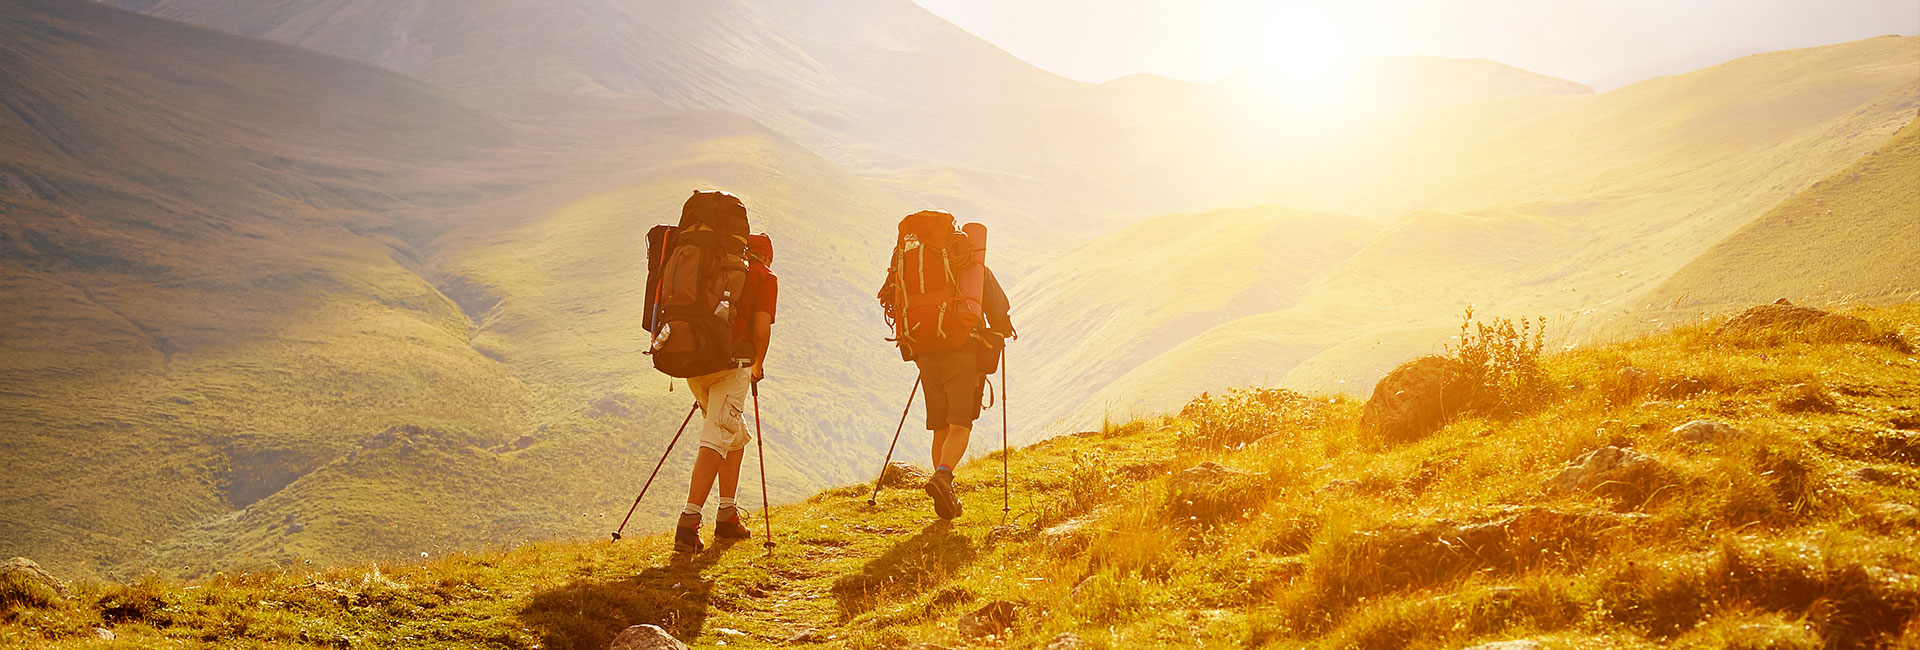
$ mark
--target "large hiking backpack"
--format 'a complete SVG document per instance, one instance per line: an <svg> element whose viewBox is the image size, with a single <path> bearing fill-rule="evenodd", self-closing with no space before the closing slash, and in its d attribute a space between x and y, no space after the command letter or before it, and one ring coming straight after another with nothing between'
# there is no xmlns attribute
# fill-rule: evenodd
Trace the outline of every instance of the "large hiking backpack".
<svg viewBox="0 0 1920 650"><path fill-rule="evenodd" d="M983 322L977 293L970 297L963 291L962 278L977 267L974 245L966 234L956 229L952 215L944 211L928 210L909 215L900 222L888 280L878 296L887 319L894 329L894 340L901 348L903 359L911 359L919 355L957 348L969 340L974 329Z"/></svg>
<svg viewBox="0 0 1920 650"><path fill-rule="evenodd" d="M643 323L653 335L650 350L656 369L672 377L691 378L739 366L742 359L751 357L749 344L736 340L732 319L741 311L748 266L745 261L748 229L745 206L735 195L719 191L696 191L685 204L678 226L657 226L649 232L649 262L648 301Z"/></svg>

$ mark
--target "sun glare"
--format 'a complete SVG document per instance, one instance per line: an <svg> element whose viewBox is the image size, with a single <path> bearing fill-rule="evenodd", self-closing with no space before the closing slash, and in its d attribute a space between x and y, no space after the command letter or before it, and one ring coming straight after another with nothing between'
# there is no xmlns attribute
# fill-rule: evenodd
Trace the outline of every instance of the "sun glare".
<svg viewBox="0 0 1920 650"><path fill-rule="evenodd" d="M1354 62L1358 50L1343 22L1326 9L1288 3L1268 8L1252 17L1261 21L1257 50L1250 53L1249 88L1255 101L1295 111L1318 112L1335 109L1347 103L1354 84Z"/></svg>

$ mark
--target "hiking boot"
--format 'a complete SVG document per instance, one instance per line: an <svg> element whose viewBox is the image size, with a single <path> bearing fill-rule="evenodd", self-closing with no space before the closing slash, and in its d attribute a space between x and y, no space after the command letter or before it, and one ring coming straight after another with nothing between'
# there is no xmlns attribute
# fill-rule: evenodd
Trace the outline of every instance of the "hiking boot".
<svg viewBox="0 0 1920 650"><path fill-rule="evenodd" d="M698 531L702 517L698 514L682 514L676 528L674 540L674 551L681 553L698 553L704 549L704 545L699 536Z"/></svg>
<svg viewBox="0 0 1920 650"><path fill-rule="evenodd" d="M953 475L948 471L937 471L928 482L925 489L927 493L932 499L936 515L943 519L951 519L958 515L957 501L953 495L951 483Z"/></svg>
<svg viewBox="0 0 1920 650"><path fill-rule="evenodd" d="M720 509L717 516L714 531L714 538L716 542L720 540L742 540L751 538L751 532L745 525L737 508Z"/></svg>

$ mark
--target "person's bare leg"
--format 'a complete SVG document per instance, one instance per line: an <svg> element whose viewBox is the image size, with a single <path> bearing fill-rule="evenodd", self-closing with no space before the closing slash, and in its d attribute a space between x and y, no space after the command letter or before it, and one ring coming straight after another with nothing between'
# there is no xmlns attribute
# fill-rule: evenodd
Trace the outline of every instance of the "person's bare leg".
<svg viewBox="0 0 1920 650"><path fill-rule="evenodd" d="M940 466L944 451L944 447L948 432L946 427L942 427L932 431L931 455L932 467L936 468Z"/></svg>
<svg viewBox="0 0 1920 650"><path fill-rule="evenodd" d="M950 467L956 467L965 456L970 440L970 427L959 425L949 425L944 436L937 436L936 449L936 466L943 465Z"/></svg>
<svg viewBox="0 0 1920 650"><path fill-rule="evenodd" d="M732 452L727 458L720 460L718 477L720 497L731 499L736 497L743 460L745 455L743 450ZM703 452L712 450L703 449Z"/></svg>
<svg viewBox="0 0 1920 650"><path fill-rule="evenodd" d="M721 474L724 459L715 451L706 447L701 447L694 465L689 494L687 502L699 506L704 506L708 495L712 488L717 476ZM738 460L732 464L737 484ZM723 493L725 488L723 482Z"/></svg>

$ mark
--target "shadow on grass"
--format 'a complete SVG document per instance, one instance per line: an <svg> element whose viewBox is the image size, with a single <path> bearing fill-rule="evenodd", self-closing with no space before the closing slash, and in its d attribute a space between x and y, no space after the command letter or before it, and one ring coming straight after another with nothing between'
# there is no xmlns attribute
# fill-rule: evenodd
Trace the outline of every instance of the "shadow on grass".
<svg viewBox="0 0 1920 650"><path fill-rule="evenodd" d="M607 648L618 634L631 625L654 624L666 630L675 637L688 642L696 640L704 628L713 582L704 574L734 543L718 540L698 555L675 554L665 565L649 568L632 577L610 581L578 580L558 588L536 593L519 613L520 619L541 633L543 648L558 650Z"/></svg>
<svg viewBox="0 0 1920 650"><path fill-rule="evenodd" d="M938 521L927 526L912 538L902 541L884 554L863 566L859 573L848 575L836 581L831 590L838 602L844 619L850 619L872 608L883 600L924 592L948 581L953 573L974 561L978 553L970 539L956 531L948 521Z"/></svg>

